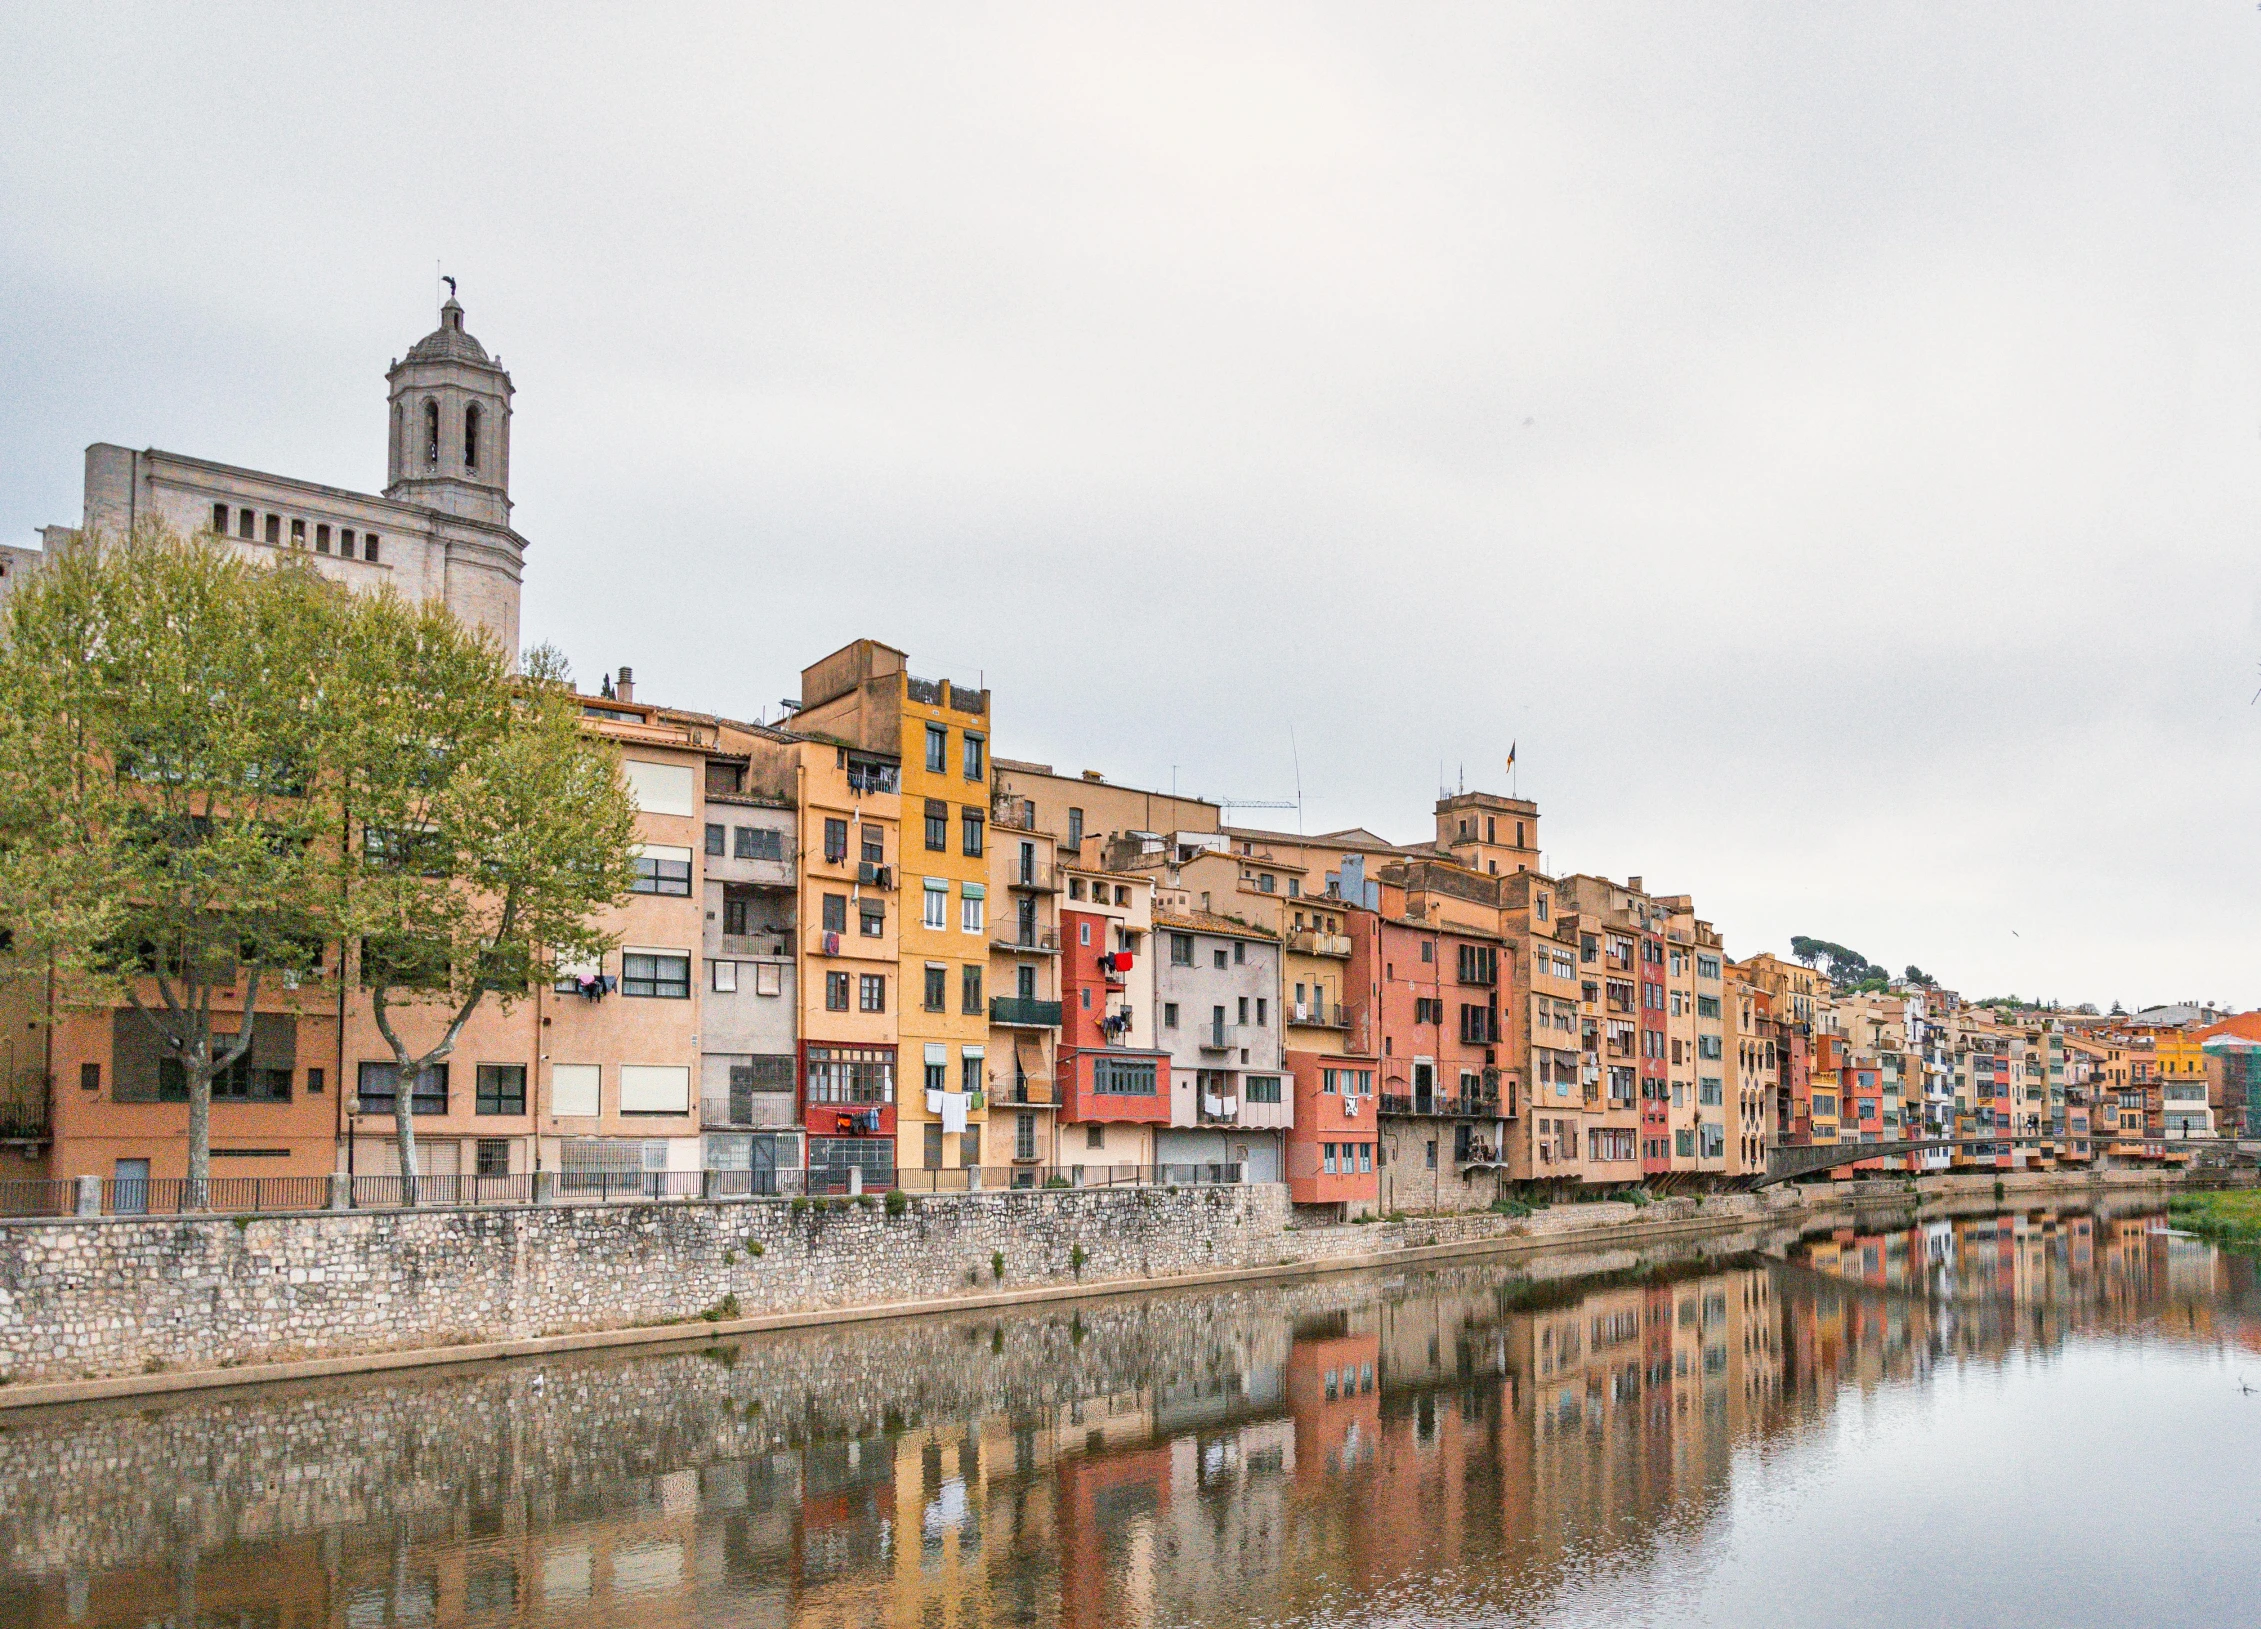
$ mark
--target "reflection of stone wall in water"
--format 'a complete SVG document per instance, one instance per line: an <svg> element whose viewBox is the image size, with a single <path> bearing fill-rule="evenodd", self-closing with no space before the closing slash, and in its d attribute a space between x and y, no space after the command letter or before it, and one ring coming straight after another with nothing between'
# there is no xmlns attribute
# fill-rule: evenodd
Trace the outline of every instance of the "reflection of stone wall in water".
<svg viewBox="0 0 2261 1629"><path fill-rule="evenodd" d="M41 1574L64 1566L123 1567L152 1555L454 1512L476 1530L484 1512L530 1500L535 1521L555 1520L557 1490L597 1488L802 1448L811 1442L869 1439L918 1422L992 1415L1025 1422L1078 1422L1094 1398L1170 1399L1231 1392L1260 1399L1287 1356L1291 1332L1391 1300L1440 1298L1463 1323L1518 1293L1554 1294L1552 1281L1694 1258L1687 1246L1553 1256L1519 1269L1477 1264L1378 1280L1366 1275L1099 1300L1068 1309L974 1314L758 1335L700 1352L567 1357L404 1380L342 1380L22 1418L0 1436L0 1571ZM1448 1344L1434 1374L1407 1358L1403 1378L1441 1380L1457 1375L1458 1351ZM1739 1234L1709 1249L1749 1248L1755 1236ZM182 1500L184 1474L198 1493Z"/></svg>

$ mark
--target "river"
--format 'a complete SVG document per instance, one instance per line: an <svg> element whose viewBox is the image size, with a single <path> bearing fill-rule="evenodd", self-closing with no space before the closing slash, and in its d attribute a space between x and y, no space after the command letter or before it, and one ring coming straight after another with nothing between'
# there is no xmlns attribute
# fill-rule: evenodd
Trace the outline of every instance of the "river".
<svg viewBox="0 0 2261 1629"><path fill-rule="evenodd" d="M0 1624L359 1629L425 1624L890 1626L1523 1623L1547 1625L2225 1625L2261 1617L2261 1292L2252 1263L2171 1231L2156 1211L2059 1207L1961 1215L1886 1212L1684 1246L1099 1299L1016 1314L926 1318L743 1338L696 1351L585 1356L0 1415Z"/></svg>

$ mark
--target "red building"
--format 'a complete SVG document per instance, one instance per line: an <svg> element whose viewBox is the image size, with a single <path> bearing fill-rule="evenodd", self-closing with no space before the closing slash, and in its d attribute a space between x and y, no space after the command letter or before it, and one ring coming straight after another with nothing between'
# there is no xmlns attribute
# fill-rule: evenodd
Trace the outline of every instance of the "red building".
<svg viewBox="0 0 2261 1629"><path fill-rule="evenodd" d="M1504 947L1498 935L1447 923L1406 918L1407 896L1400 886L1385 881L1376 931L1368 941L1355 940L1349 991L1364 1011L1352 1011L1352 1032L1378 1036L1381 1192L1382 1209L1454 1209L1489 1203L1504 1162L1506 1104L1500 1088L1501 1018L1498 1005Z"/></svg>
<svg viewBox="0 0 2261 1629"><path fill-rule="evenodd" d="M1345 1034L1335 1034L1348 1048L1328 1051L1296 1044L1299 1040L1336 1033L1312 1025L1290 1024L1285 1058L1294 1090L1294 1122L1287 1134L1287 1179L1293 1204L1327 1206L1344 1219L1377 1211L1379 1190L1379 1059L1353 1050L1374 1032L1354 1017ZM1344 991L1350 1008L1361 1009L1360 995L1369 989L1363 970L1372 964L1379 931L1379 916L1363 908L1341 907L1339 921L1352 950ZM1336 906L1329 901L1330 920Z"/></svg>
<svg viewBox="0 0 2261 1629"><path fill-rule="evenodd" d="M1059 1163L1154 1164L1149 1133L1127 1141L1109 1128L1138 1129L1171 1122L1170 1056L1140 1042L1150 1041L1152 968L1139 965L1145 934L1127 926L1123 913L1082 910L1063 905L1061 912L1061 1031L1058 1046L1059 1121L1063 1129ZM1082 1138L1064 1129L1079 1126L1088 1128Z"/></svg>

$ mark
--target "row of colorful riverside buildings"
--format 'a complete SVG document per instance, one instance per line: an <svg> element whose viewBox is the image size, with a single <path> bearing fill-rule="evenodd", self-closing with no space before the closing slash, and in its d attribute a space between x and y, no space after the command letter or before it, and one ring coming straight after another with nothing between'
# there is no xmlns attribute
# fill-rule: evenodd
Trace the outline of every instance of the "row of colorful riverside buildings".
<svg viewBox="0 0 2261 1629"><path fill-rule="evenodd" d="M1134 1171L1286 1181L1299 1203L1340 1212L1488 1205L1506 1184L1578 1189L1758 1172L1776 1142L1887 1141L1910 1130L2049 1136L2049 1142L1930 1157L1931 1165L2173 1160L2215 1125L2222 1092L2191 1033L1971 1008L1934 989L1837 1000L1813 971L1763 955L1736 962L1691 899L1608 877L1543 873L1535 803L1476 791L1439 799L1432 834L1401 844L1358 828L1310 836L1229 827L1220 807L1004 757L988 690L914 675L903 653L867 639L809 666L784 728L639 702L628 670L582 699L588 728L614 743L641 810L637 893L611 920L620 948L511 1007L482 1009L443 1068L397 1082L344 952L296 991L263 991L249 1052L219 1085L212 1123L215 1175L394 1171L392 1111L405 1088L430 1175L732 1171L755 1187L864 1179L934 1187L1092 1181ZM434 598L516 650L526 541L510 525L511 380L449 299L436 327L387 370L387 486L375 495L150 449L88 448L81 524L45 529L45 550L0 549L0 595L83 537L158 519L264 559L286 550L348 587ZM187 1106L134 1012L72 1010L20 985L0 996L0 1176L163 1178L185 1172Z"/></svg>
<svg viewBox="0 0 2261 1629"><path fill-rule="evenodd" d="M786 728L639 702L630 672L582 702L588 729L614 742L641 813L636 892L612 923L620 948L513 1006L483 1008L448 1062L408 1088L428 1173L735 1171L755 1186L983 1187L1107 1181L1169 1167L1191 1180L1286 1181L1296 1202L1338 1214L1484 1207L1507 1191L1597 1188L1762 1172L1770 1146L1954 1134L1980 1146L1848 1165L1863 1170L2182 1161L2216 1126L2198 1031L1966 1005L1937 988L1836 995L1820 973L1766 954L1736 962L1690 898L1607 877L1541 872L1537 805L1481 791L1440 798L1432 838L1401 845L1359 829L1306 836L1228 826L1218 806L1000 756L991 693L914 675L902 652L865 639L807 668ZM390 1173L396 1081L348 959L320 980L262 996L248 1057L220 1086L213 1119L215 1174ZM34 1009L9 1029L38 1043L44 1124L16 1127L17 1175L177 1176L186 1168L186 1108L134 1012ZM1990 1132L2049 1140L1989 1145Z"/></svg>

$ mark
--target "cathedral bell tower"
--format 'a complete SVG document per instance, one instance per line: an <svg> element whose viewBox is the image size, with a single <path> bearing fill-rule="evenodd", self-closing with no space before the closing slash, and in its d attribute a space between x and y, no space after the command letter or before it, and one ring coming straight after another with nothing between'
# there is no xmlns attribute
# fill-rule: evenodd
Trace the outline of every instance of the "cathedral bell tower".
<svg viewBox="0 0 2261 1629"><path fill-rule="evenodd" d="M416 343L389 371L390 409L387 497L487 525L508 528L511 508L508 493L511 378L464 327L464 314L449 278L450 296L440 310L440 327Z"/></svg>

